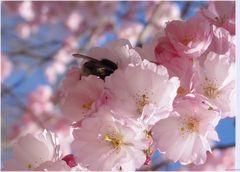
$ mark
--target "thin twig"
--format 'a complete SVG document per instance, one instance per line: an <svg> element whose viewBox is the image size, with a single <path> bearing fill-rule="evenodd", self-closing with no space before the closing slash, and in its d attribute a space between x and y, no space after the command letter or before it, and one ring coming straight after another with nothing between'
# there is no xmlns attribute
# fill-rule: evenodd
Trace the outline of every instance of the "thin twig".
<svg viewBox="0 0 240 172"><path fill-rule="evenodd" d="M187 14L191 6L192 2L193 1L189 1L185 2L185 5L181 13L181 18L184 18Z"/></svg>
<svg viewBox="0 0 240 172"><path fill-rule="evenodd" d="M229 143L231 144L221 145L217 145L212 148L212 150L218 149L221 150L229 148L235 147L235 143Z"/></svg>

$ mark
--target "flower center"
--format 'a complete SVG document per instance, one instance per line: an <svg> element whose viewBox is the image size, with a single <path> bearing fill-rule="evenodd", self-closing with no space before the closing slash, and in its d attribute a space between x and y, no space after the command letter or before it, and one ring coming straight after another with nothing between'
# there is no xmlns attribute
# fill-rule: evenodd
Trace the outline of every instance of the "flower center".
<svg viewBox="0 0 240 172"><path fill-rule="evenodd" d="M177 91L177 95L181 96L185 96L187 94L187 90L184 88L180 86Z"/></svg>
<svg viewBox="0 0 240 172"><path fill-rule="evenodd" d="M185 36L184 39L182 39L181 43L186 46L189 45L187 44L193 40L193 37L187 36Z"/></svg>
<svg viewBox="0 0 240 172"><path fill-rule="evenodd" d="M104 141L109 142L114 149L118 149L122 146L123 142L122 136L118 134L105 134L104 137Z"/></svg>
<svg viewBox="0 0 240 172"><path fill-rule="evenodd" d="M139 95L136 101L137 107L137 111L140 115L142 113L143 109L143 108L145 105L150 103L149 97L145 94L142 94L140 97Z"/></svg>
<svg viewBox="0 0 240 172"><path fill-rule="evenodd" d="M217 98L218 94L218 89L214 87L210 86L203 88L204 92L204 94L206 97L214 99Z"/></svg>
<svg viewBox="0 0 240 172"><path fill-rule="evenodd" d="M27 167L30 171L32 168L32 164L28 164Z"/></svg>
<svg viewBox="0 0 240 172"><path fill-rule="evenodd" d="M88 102L83 104L82 105L81 107L86 110L90 110L93 102L91 101Z"/></svg>
<svg viewBox="0 0 240 172"><path fill-rule="evenodd" d="M215 17L216 22L221 26L224 24L227 19L226 15L222 15L224 16Z"/></svg>
<svg viewBox="0 0 240 172"><path fill-rule="evenodd" d="M179 128L179 131L183 134L187 133L191 133L198 132L199 130L199 121L197 119L193 118L187 118L189 119L185 119L183 123L182 127Z"/></svg>
<svg viewBox="0 0 240 172"><path fill-rule="evenodd" d="M202 87L203 89L203 94L207 97L211 99L214 99L218 97L219 96L219 92L217 87L215 83L214 82L210 80L206 77L205 80L205 82Z"/></svg>

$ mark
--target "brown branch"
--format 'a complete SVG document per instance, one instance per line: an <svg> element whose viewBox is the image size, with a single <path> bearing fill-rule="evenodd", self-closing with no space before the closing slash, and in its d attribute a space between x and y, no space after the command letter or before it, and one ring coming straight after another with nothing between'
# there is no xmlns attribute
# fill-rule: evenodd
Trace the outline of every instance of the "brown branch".
<svg viewBox="0 0 240 172"><path fill-rule="evenodd" d="M186 4L185 5L181 13L181 18L185 17L187 14L192 4L192 1L188 1L184 3Z"/></svg>
<svg viewBox="0 0 240 172"><path fill-rule="evenodd" d="M212 150L213 150L217 149L222 150L229 148L235 147L235 143L229 143L231 144L221 145L217 145L212 148Z"/></svg>

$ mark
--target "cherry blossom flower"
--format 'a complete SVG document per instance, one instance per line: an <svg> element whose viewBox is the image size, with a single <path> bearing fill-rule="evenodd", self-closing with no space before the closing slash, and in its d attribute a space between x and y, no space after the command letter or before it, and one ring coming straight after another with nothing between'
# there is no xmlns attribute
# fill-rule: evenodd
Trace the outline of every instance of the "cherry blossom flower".
<svg viewBox="0 0 240 172"><path fill-rule="evenodd" d="M235 35L235 1L211 1L208 6L207 8L203 8L200 12L208 21L215 25L219 27L222 27L226 29L230 32L231 35Z"/></svg>
<svg viewBox="0 0 240 172"><path fill-rule="evenodd" d="M69 16L67 21L66 24L71 31L77 31L79 29L79 25L82 24L83 20L83 15L82 17L79 13L75 12L71 12L73 13Z"/></svg>
<svg viewBox="0 0 240 172"><path fill-rule="evenodd" d="M156 64L158 63L155 55L155 48L158 44L159 39L162 37L163 33L164 32L159 32L159 33L155 35L154 39L148 42L143 44L141 48L139 47L135 47L135 50L139 53L142 58L142 59L146 59L151 62Z"/></svg>
<svg viewBox="0 0 240 172"><path fill-rule="evenodd" d="M157 63L166 67L170 76L170 77L175 76L177 76L180 80L180 86L177 91L177 95L180 96L184 96L191 91L191 82L193 75L193 60L184 56L179 56L176 51L173 47L168 39L164 36L158 39L158 43L156 46L154 51L155 53Z"/></svg>
<svg viewBox="0 0 240 172"><path fill-rule="evenodd" d="M143 121L146 125L152 125L159 120L167 117L172 109L172 103L176 95L179 84L178 78L174 77L169 79L167 71L165 67L159 65L159 66L146 60L134 66L130 65L124 70L118 70L110 76L106 78L106 88L110 90L110 94L108 104L113 110L118 111L124 110L125 116L135 119L139 119ZM118 107L121 106L121 108Z"/></svg>
<svg viewBox="0 0 240 172"><path fill-rule="evenodd" d="M23 1L20 5L18 11L19 9L19 14L25 19L28 21L32 21L33 20L35 16L34 12L32 8L32 2L30 1L27 2L26 0L24 3Z"/></svg>
<svg viewBox="0 0 240 172"><path fill-rule="evenodd" d="M29 94L28 101L28 106L34 114L40 114L52 112L54 108L54 105L51 99L53 95L52 91L50 87L46 85L41 85L43 86L39 86L36 90Z"/></svg>
<svg viewBox="0 0 240 172"><path fill-rule="evenodd" d="M81 75L80 68L74 66L70 68L65 75L65 76L62 81L61 85L62 91L64 91L68 89L72 89L70 88L73 87L78 83L81 78ZM61 94L61 90L60 93L58 94Z"/></svg>
<svg viewBox="0 0 240 172"><path fill-rule="evenodd" d="M100 79L93 75L87 76L82 76L80 80L79 75L80 77L79 70L77 74L77 72L76 68L72 70L71 70L64 81L63 82L63 96L61 99L61 103L60 103L62 111L66 118L72 121L78 121L85 117L94 111L96 107L96 103L95 103L99 97L103 94L104 88L104 84L103 80Z"/></svg>
<svg viewBox="0 0 240 172"><path fill-rule="evenodd" d="M166 23L170 21L180 19L180 15L181 13L179 8L177 4L170 2L165 1L167 2L160 4L157 11L153 17L152 21L158 28L158 30L161 30L166 27Z"/></svg>
<svg viewBox="0 0 240 172"><path fill-rule="evenodd" d="M202 103L202 99L198 97L188 96L177 99L174 104L174 112L167 119L163 119L158 122L152 129L153 133L152 133L156 146L161 152L165 153L167 159L169 159L175 162L179 160L181 164L188 164L193 162L195 164L203 164L206 160L206 151L211 151L210 144L209 142L212 140L218 140L218 136L216 131L214 130L220 118L219 113L213 110L208 110L208 106Z"/></svg>
<svg viewBox="0 0 240 172"><path fill-rule="evenodd" d="M208 49L206 53L213 51L214 52L218 54L228 54L230 56L229 60L233 62L235 62L235 43L235 36L231 36L229 32L223 28L220 27L218 28L214 26L213 27L213 38L211 44Z"/></svg>
<svg viewBox="0 0 240 172"><path fill-rule="evenodd" d="M206 51L211 42L212 38L212 30L211 25L200 16L195 16L186 21L174 20L168 23L165 29L166 35L168 39L175 49L180 56L193 57L197 57L199 56Z"/></svg>
<svg viewBox="0 0 240 172"><path fill-rule="evenodd" d="M6 78L8 77L11 72L12 68L12 64L9 60L5 55L1 53L1 82Z"/></svg>
<svg viewBox="0 0 240 172"><path fill-rule="evenodd" d="M212 108L219 109L221 112L222 117L231 116L235 116L235 97L236 93L235 84L235 73L234 75L235 70L234 63L229 62L229 55L221 55L211 52L207 54L206 59L202 65L200 63L196 63L195 70L196 70L194 75L193 82L193 93L202 95L208 98L208 102L212 105Z"/></svg>
<svg viewBox="0 0 240 172"><path fill-rule="evenodd" d="M74 48L70 46L73 46L74 45L70 45L69 47L65 47L59 50L57 54L53 57L54 60L52 64L51 64L46 68L45 73L47 78L50 82L51 83L55 83L57 79L57 76L64 73L67 70L66 65L72 61L74 59L70 56L70 52L73 51Z"/></svg>
<svg viewBox="0 0 240 172"><path fill-rule="evenodd" d="M118 33L118 37L121 38L128 38L128 39L132 45L136 45L138 37L140 33L143 28L143 25L139 23L128 22L130 23L125 22L121 29Z"/></svg>
<svg viewBox="0 0 240 172"><path fill-rule="evenodd" d="M99 114L95 117L88 118L84 119L81 123L81 127L74 130L73 132L74 140L72 144L72 149L76 154L78 163L84 165L90 170L99 170L106 171L111 170L115 171L116 170L131 171L142 166L145 161L145 157L144 150L147 146L146 147L145 135L142 129L133 121L129 125L121 120L117 120L111 116L111 112L109 110L108 114Z"/></svg>
<svg viewBox="0 0 240 172"><path fill-rule="evenodd" d="M60 160L60 154L59 149L60 149L58 141L56 135L50 131L44 130L43 132L35 136L31 134L27 134L26 136L21 137L13 147L13 157L12 159L7 161L4 165L4 169L8 171L11 170L29 171L36 170L39 168L43 169L49 167L55 169L55 165L51 164Z"/></svg>

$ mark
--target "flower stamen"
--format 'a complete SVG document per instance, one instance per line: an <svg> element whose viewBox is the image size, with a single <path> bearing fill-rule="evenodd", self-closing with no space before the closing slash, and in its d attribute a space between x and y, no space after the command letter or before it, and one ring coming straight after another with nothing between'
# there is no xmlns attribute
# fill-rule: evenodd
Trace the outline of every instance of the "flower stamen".
<svg viewBox="0 0 240 172"><path fill-rule="evenodd" d="M150 103L149 98L146 94L141 95L136 101L137 107L137 111L140 115L142 113L143 109L143 108L145 105Z"/></svg>
<svg viewBox="0 0 240 172"><path fill-rule="evenodd" d="M90 110L93 102L91 101L83 104L82 105L81 107L86 110Z"/></svg>
<svg viewBox="0 0 240 172"><path fill-rule="evenodd" d="M119 149L122 145L123 143L122 136L118 134L105 134L104 137L104 141L109 142L114 149Z"/></svg>

